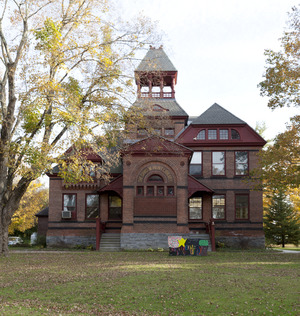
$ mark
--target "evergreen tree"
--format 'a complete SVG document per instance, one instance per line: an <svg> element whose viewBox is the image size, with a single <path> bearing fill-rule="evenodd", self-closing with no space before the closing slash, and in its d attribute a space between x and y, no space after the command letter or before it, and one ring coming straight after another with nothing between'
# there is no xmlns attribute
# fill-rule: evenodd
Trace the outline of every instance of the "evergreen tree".
<svg viewBox="0 0 300 316"><path fill-rule="evenodd" d="M264 227L266 239L271 243L280 244L284 247L287 243L291 243L295 245L299 245L300 235L300 223L299 214L294 210L293 205L286 200L285 194L283 190L279 189L273 193L269 207L265 210L264 219Z"/></svg>

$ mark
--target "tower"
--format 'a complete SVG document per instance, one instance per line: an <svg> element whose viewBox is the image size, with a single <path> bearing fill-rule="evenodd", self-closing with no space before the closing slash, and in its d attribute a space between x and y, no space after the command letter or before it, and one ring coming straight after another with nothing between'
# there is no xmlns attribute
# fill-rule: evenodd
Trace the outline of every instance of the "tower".
<svg viewBox="0 0 300 316"><path fill-rule="evenodd" d="M149 50L138 66L135 71L135 80L137 87L137 98L132 108L140 111L147 120L148 124L140 123L133 128L129 128L131 132L130 139L141 139L153 134L165 137L173 141L179 132L186 126L188 118L187 113L180 107L175 98L175 86L177 82L177 71L176 69L164 51L162 46L156 49L151 45Z"/></svg>

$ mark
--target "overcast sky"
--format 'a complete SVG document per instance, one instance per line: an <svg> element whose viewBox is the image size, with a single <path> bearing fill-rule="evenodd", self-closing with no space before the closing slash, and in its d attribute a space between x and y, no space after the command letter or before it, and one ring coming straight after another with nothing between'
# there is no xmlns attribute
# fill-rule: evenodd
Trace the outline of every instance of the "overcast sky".
<svg viewBox="0 0 300 316"><path fill-rule="evenodd" d="M253 0L249 1L235 0L129 0L114 0L124 19L131 19L140 12L158 22L158 26L165 34L163 41L164 49L178 71L178 79L176 89L176 99L181 106L189 115L198 116L215 102L222 106L254 128L257 122L265 121L267 128L265 135L267 139L273 138L276 134L285 130L285 123L300 110L292 108L279 109L272 112L267 106L267 99L259 95L258 83L263 80L265 62L264 49L280 50L280 44L278 40L282 35L288 18L287 13L291 11L291 7L297 5L299 1L291 0Z"/></svg>

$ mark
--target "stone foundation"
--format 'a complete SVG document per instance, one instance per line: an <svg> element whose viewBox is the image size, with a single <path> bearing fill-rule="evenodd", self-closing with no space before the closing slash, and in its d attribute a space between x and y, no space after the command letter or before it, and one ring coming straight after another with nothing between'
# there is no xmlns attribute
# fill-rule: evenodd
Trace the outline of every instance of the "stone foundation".
<svg viewBox="0 0 300 316"><path fill-rule="evenodd" d="M256 237L240 236L242 237L223 236L219 236L217 237L216 238L216 246L218 242L224 244L226 248L227 247L235 249L264 249L265 247L265 238L264 236Z"/></svg>
<svg viewBox="0 0 300 316"><path fill-rule="evenodd" d="M48 247L72 248L79 246L87 247L92 245L95 249L96 241L96 237L92 236L47 236L46 240L47 246Z"/></svg>
<svg viewBox="0 0 300 316"><path fill-rule="evenodd" d="M162 248L167 250L169 249L168 242L168 236L175 236L179 235L186 239L191 235L187 234L164 233L122 233L121 236L121 249L128 250L143 250L151 248L154 249Z"/></svg>

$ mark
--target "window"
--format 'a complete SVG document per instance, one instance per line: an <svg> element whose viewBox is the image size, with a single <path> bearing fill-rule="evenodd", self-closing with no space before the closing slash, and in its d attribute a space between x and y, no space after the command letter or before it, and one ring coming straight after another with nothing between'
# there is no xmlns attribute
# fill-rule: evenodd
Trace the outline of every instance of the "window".
<svg viewBox="0 0 300 316"><path fill-rule="evenodd" d="M117 195L110 195L109 198L109 219L118 219L116 220L122 219L122 202L121 198Z"/></svg>
<svg viewBox="0 0 300 316"><path fill-rule="evenodd" d="M222 176L225 175L225 152L212 152L212 175Z"/></svg>
<svg viewBox="0 0 300 316"><path fill-rule="evenodd" d="M194 219L202 219L202 197L193 197L189 199L189 219L193 220Z"/></svg>
<svg viewBox="0 0 300 316"><path fill-rule="evenodd" d="M241 176L246 175L248 175L248 152L246 151L236 151L235 154L235 175Z"/></svg>
<svg viewBox="0 0 300 316"><path fill-rule="evenodd" d="M228 130L226 129L221 129L220 128L219 133L220 140L227 140L228 138Z"/></svg>
<svg viewBox="0 0 300 316"><path fill-rule="evenodd" d="M144 194L144 187L142 186L138 186L137 189L137 195L139 196L143 196Z"/></svg>
<svg viewBox="0 0 300 316"><path fill-rule="evenodd" d="M202 152L194 152L191 160L190 165L189 171L191 175L202 175Z"/></svg>
<svg viewBox="0 0 300 316"><path fill-rule="evenodd" d="M199 140L205 140L205 130L202 130L197 134L196 139Z"/></svg>
<svg viewBox="0 0 300 316"><path fill-rule="evenodd" d="M97 194L87 194L86 197L86 219L94 219L98 217L99 217L99 195Z"/></svg>
<svg viewBox="0 0 300 316"><path fill-rule="evenodd" d="M225 219L225 195L215 195L213 196L212 205L212 211L213 219Z"/></svg>
<svg viewBox="0 0 300 316"><path fill-rule="evenodd" d="M63 197L63 209L64 211L68 211L75 212L76 210L76 194L64 194Z"/></svg>
<svg viewBox="0 0 300 316"><path fill-rule="evenodd" d="M211 140L216 140L217 138L217 130L215 129L209 129L208 132L208 139Z"/></svg>
<svg viewBox="0 0 300 316"><path fill-rule="evenodd" d="M243 219L248 219L249 215L249 198L248 194L240 194L235 196L235 201L236 219L240 219L245 220Z"/></svg>
<svg viewBox="0 0 300 316"><path fill-rule="evenodd" d="M232 129L231 132L231 139L234 140L239 140L240 139L240 135L238 131L234 129Z"/></svg>
<svg viewBox="0 0 300 316"><path fill-rule="evenodd" d="M147 196L154 196L154 187L152 186L147 186Z"/></svg>
<svg viewBox="0 0 300 316"><path fill-rule="evenodd" d="M63 211L70 211L71 213L71 218L74 219L76 218L76 194L63 194Z"/></svg>
<svg viewBox="0 0 300 316"><path fill-rule="evenodd" d="M164 109L160 106L156 104L154 105L153 106L153 111L163 111Z"/></svg>
<svg viewBox="0 0 300 316"><path fill-rule="evenodd" d="M157 175L153 175L148 178L148 182L163 182L163 180L161 176Z"/></svg>
<svg viewBox="0 0 300 316"><path fill-rule="evenodd" d="M170 196L174 196L174 187L172 186L168 186L167 189L167 195Z"/></svg>
<svg viewBox="0 0 300 316"><path fill-rule="evenodd" d="M175 135L175 131L174 128L166 128L165 131L165 136L166 136L170 137Z"/></svg>
<svg viewBox="0 0 300 316"><path fill-rule="evenodd" d="M158 186L157 189L157 196L164 196L164 186Z"/></svg>

